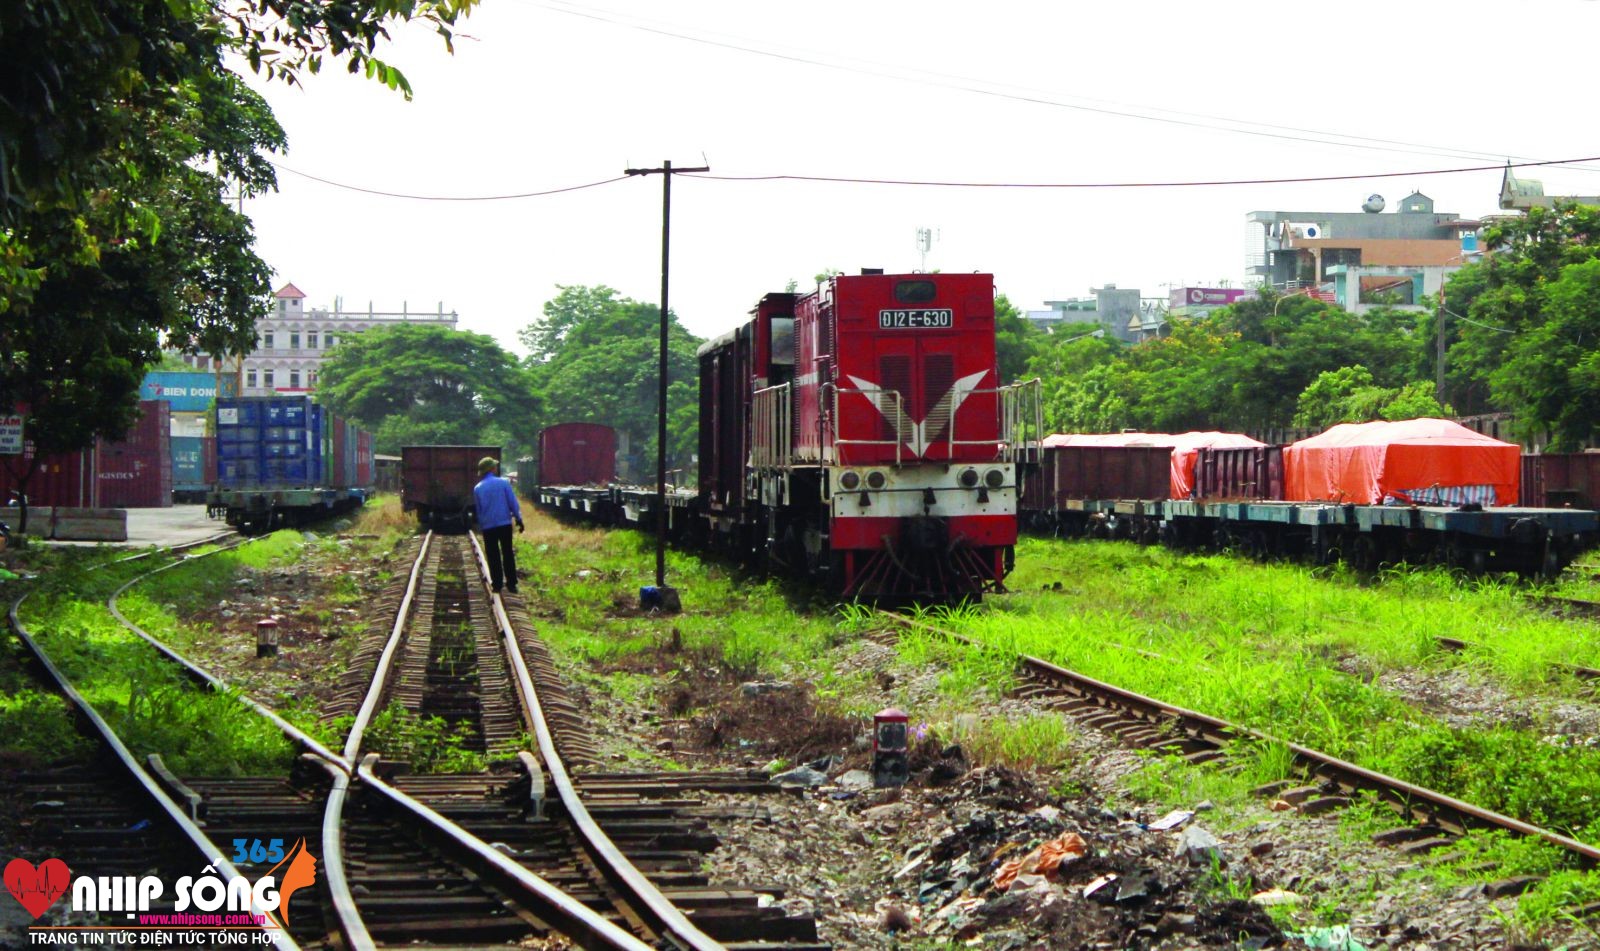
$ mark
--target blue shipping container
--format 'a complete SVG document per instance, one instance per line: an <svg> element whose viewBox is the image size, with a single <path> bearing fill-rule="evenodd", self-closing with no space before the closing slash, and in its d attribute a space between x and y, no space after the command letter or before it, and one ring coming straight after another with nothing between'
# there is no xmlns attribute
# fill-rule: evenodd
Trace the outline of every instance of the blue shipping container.
<svg viewBox="0 0 1600 951"><path fill-rule="evenodd" d="M218 377L210 372L152 371L147 373L142 383L140 399L145 400L157 400L169 402L173 412L202 412L208 409L211 400L218 397ZM231 396L234 390L235 376L226 373L221 376L223 396Z"/></svg>
<svg viewBox="0 0 1600 951"><path fill-rule="evenodd" d="M225 489L275 488L313 488L327 486L325 438L322 428L322 412L306 396L294 397L252 397L220 399L217 404L217 426L218 486Z"/></svg>
<svg viewBox="0 0 1600 951"><path fill-rule="evenodd" d="M203 458L203 437L170 437L172 460L172 477L175 490L205 485Z"/></svg>

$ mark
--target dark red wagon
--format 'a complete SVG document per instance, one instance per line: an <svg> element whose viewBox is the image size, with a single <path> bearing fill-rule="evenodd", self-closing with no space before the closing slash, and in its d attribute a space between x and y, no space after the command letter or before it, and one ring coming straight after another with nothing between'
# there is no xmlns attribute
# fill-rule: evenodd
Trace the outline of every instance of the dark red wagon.
<svg viewBox="0 0 1600 951"><path fill-rule="evenodd" d="M539 438L538 483L543 486L608 485L616 480L617 433L612 427L596 423L574 422L550 426L541 431Z"/></svg>
<svg viewBox="0 0 1600 951"><path fill-rule="evenodd" d="M485 457L500 458L501 448L497 446L409 446L402 448L402 503L404 511L416 511L422 526L442 529L465 530L474 515L473 489L479 478L477 464Z"/></svg>

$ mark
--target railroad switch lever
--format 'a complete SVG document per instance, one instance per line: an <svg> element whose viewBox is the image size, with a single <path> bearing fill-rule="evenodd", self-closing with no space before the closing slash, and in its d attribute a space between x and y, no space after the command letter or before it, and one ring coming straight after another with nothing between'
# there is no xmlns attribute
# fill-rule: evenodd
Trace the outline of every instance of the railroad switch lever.
<svg viewBox="0 0 1600 951"><path fill-rule="evenodd" d="M907 782L909 774L908 739L908 715L899 709L890 707L880 711L874 717L872 774L875 787L879 788L903 786Z"/></svg>
<svg viewBox="0 0 1600 951"><path fill-rule="evenodd" d="M262 658L278 655L279 639L278 620L269 617L258 621L256 625L257 657Z"/></svg>

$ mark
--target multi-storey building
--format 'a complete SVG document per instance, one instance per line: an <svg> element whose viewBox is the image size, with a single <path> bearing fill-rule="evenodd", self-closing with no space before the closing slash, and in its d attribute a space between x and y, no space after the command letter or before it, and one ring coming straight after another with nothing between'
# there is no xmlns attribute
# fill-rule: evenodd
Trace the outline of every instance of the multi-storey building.
<svg viewBox="0 0 1600 951"><path fill-rule="evenodd" d="M1391 214L1383 214L1383 196L1371 195L1359 212L1300 211L1252 211L1246 218L1247 245L1244 269L1267 289L1310 293L1354 311L1374 302L1413 307L1420 294L1433 292L1444 275L1460 267L1476 249L1475 241L1483 222L1433 210L1433 200L1420 192L1411 192Z"/></svg>
<svg viewBox="0 0 1600 951"><path fill-rule="evenodd" d="M273 310L257 322L258 348L241 362L241 392L245 395L264 395L313 391L316 386L319 369L328 352L349 334L376 327L407 323L439 324L455 330L458 316L454 311L446 312L441 301L435 312L412 312L403 304L401 312L378 312L369 307L364 311L345 310L341 299L336 298L332 308L304 309L306 295L291 282L276 292Z"/></svg>
<svg viewBox="0 0 1600 951"><path fill-rule="evenodd" d="M1096 323L1101 326L1100 334L1108 333L1125 341L1137 341L1164 334L1166 325L1166 301L1142 297L1139 289L1119 288L1115 283L1091 289L1092 297L1044 301L1049 310L1028 310L1024 317L1035 326L1051 333L1060 325Z"/></svg>

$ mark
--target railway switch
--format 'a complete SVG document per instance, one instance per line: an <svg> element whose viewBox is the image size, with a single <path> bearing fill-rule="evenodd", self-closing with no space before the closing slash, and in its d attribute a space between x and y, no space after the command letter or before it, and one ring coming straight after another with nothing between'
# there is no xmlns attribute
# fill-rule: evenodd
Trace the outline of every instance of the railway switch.
<svg viewBox="0 0 1600 951"><path fill-rule="evenodd" d="M274 656L278 655L279 641L278 621L274 618L267 618L258 621L256 627L257 657L261 658Z"/></svg>
<svg viewBox="0 0 1600 951"><path fill-rule="evenodd" d="M908 715L899 709L890 707L880 711L874 717L872 776L875 788L904 786L909 774L908 749Z"/></svg>

